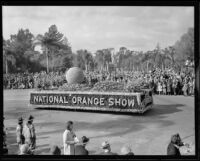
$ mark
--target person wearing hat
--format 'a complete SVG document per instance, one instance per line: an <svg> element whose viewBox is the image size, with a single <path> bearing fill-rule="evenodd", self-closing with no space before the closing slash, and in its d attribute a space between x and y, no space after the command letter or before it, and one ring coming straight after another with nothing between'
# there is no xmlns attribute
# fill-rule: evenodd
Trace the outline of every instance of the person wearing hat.
<svg viewBox="0 0 200 161"><path fill-rule="evenodd" d="M102 143L102 150L103 148L104 152L100 153L100 155L119 155L116 153L111 152L111 148L109 143L110 142L106 141Z"/></svg>
<svg viewBox="0 0 200 161"><path fill-rule="evenodd" d="M64 151L64 155L74 155L75 149L75 143L76 145L79 141L75 134L73 130L73 123L72 121L68 121L66 125L66 129L63 134L63 139Z"/></svg>
<svg viewBox="0 0 200 161"><path fill-rule="evenodd" d="M23 144L24 144L25 140L25 138L23 134L23 118L21 117L19 118L18 119L18 124L16 128L17 143L18 145L19 146Z"/></svg>
<svg viewBox="0 0 200 161"><path fill-rule="evenodd" d="M6 138L7 133L6 129L4 125L4 121L3 124L3 154L6 155L8 154L8 150L6 142L6 140L7 136ZM3 117L3 122L5 119L5 117Z"/></svg>
<svg viewBox="0 0 200 161"><path fill-rule="evenodd" d="M29 145L30 149L34 150L36 147L36 138L35 129L33 123L33 119L35 118L31 115L30 115L27 122L24 127L24 131L23 131L25 138L25 143Z"/></svg>
<svg viewBox="0 0 200 161"><path fill-rule="evenodd" d="M121 150L122 155L134 155L134 154L129 146L123 146Z"/></svg>
<svg viewBox="0 0 200 161"><path fill-rule="evenodd" d="M89 140L90 139L85 136L84 135L81 139L81 142L77 145L75 147L75 155L88 155L89 153L87 149L85 147L89 141Z"/></svg>
<svg viewBox="0 0 200 161"><path fill-rule="evenodd" d="M52 155L61 155L61 150L58 146L54 145L50 148L52 149L50 150Z"/></svg>

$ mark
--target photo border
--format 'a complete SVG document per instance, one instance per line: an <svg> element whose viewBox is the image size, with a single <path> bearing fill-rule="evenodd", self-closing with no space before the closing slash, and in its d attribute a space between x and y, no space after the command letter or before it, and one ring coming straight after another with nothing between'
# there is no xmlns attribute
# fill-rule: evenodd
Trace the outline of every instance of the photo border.
<svg viewBox="0 0 200 161"><path fill-rule="evenodd" d="M200 4L196 1L174 1L176 2L164 1L160 2L155 0L153 1L109 1L66 1L67 2L61 1L23 1L7 1L1 2L1 16L3 20L2 7L5 6L64 6L62 5L69 6L159 6L194 6L194 28L195 50L195 106L195 156L182 156L178 157L163 155L145 155L125 156L121 155L115 156L102 156L98 155L80 156L67 156L63 155L59 156L45 155L25 156L13 155L1 155L1 160L36 160L40 159L59 160L64 160L68 159L73 160L89 160L93 159L98 160L108 160L106 159L112 160L131 159L138 160L136 159L143 160L152 160L156 159L169 160L173 159L195 160L199 160L200 152L199 134L200 124L200 117L198 116L200 113L200 99L200 93L199 95L200 88L199 84L200 80L200 64L199 66L200 59L200 55L199 48L200 44L199 39L200 36L199 31L200 24L199 23L199 19L200 11L199 13ZM3 120L3 97L1 103L2 106L1 110L2 114L0 119ZM3 76L3 57L1 57L2 70L1 71ZM2 80L1 86L2 90L2 97L3 95L3 77ZM3 28L1 24L1 31L3 36ZM3 125L3 121L1 121L1 128ZM3 143L3 138L1 134L1 140ZM1 132L3 132L3 128L2 130ZM2 146L1 149L2 152ZM3 46L2 49L3 51Z"/></svg>

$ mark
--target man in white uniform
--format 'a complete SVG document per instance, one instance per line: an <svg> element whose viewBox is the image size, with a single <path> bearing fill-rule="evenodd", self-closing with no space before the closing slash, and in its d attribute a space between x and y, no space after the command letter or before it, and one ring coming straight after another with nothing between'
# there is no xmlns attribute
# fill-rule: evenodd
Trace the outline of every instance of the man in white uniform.
<svg viewBox="0 0 200 161"><path fill-rule="evenodd" d="M74 155L75 153L75 144L79 142L79 141L74 132L73 131L73 123L72 121L68 121L66 127L66 129L63 134L63 138L64 150L64 155Z"/></svg>

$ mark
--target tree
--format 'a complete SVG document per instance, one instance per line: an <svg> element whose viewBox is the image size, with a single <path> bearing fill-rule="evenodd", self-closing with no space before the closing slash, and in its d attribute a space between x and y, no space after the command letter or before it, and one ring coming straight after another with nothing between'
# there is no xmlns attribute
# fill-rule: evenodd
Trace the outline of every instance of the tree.
<svg viewBox="0 0 200 161"><path fill-rule="evenodd" d="M9 47L13 54L12 54L14 57L16 61L15 62L16 68L14 69L21 68L24 72L26 69L27 61L24 55L27 50L31 50L32 46L32 44L33 34L27 29L19 29L17 34L11 35L9 41ZM13 68L11 72L14 72Z"/></svg>
<svg viewBox="0 0 200 161"><path fill-rule="evenodd" d="M101 70L102 71L104 67L104 54L102 50L97 50L95 54L95 60L98 66L99 70Z"/></svg>
<svg viewBox="0 0 200 161"><path fill-rule="evenodd" d="M75 62L76 66L80 67L81 68L86 70L86 71L90 70L88 69L92 67L89 65L93 65L91 63L93 62L93 58L92 54L88 51L84 49L81 49L77 51L76 60Z"/></svg>
<svg viewBox="0 0 200 161"><path fill-rule="evenodd" d="M15 65L16 61L15 56L14 58L13 52L10 46L10 42L8 39L7 41L3 39L3 59L5 63L5 71L7 75L8 73L8 65L9 61L12 65Z"/></svg>
<svg viewBox="0 0 200 161"><path fill-rule="evenodd" d="M36 39L34 41L33 46L40 45L43 47L44 52L46 55L47 73L49 73L49 60L50 56L52 58L54 57L54 53L53 51L61 49L65 49L69 47L65 44L66 39L63 39L63 34L59 32L58 31L56 25L51 25L49 28L48 32L47 32L43 35L37 35ZM63 42L64 40L64 44Z"/></svg>
<svg viewBox="0 0 200 161"><path fill-rule="evenodd" d="M108 69L109 63L110 63L112 58L111 57L111 50L112 52L111 48L109 49L104 49L102 50L103 54L104 64L104 69L106 66L106 71L108 71Z"/></svg>
<svg viewBox="0 0 200 161"><path fill-rule="evenodd" d="M189 28L187 32L188 33L183 34L180 39L181 40L179 40L175 43L173 47L174 47L176 55L175 53L174 57L175 56L174 58L176 63L176 66L180 67L178 68L180 69L184 64L186 60L194 61L194 28Z"/></svg>
<svg viewBox="0 0 200 161"><path fill-rule="evenodd" d="M164 52L167 56L167 58L171 60L171 67L174 67L175 61L174 57L175 55L175 50L173 46L170 46L166 48L165 47Z"/></svg>

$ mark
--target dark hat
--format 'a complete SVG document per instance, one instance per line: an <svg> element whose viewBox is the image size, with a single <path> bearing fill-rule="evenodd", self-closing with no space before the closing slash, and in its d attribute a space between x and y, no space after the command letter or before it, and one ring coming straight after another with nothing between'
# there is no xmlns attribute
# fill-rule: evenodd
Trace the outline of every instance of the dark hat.
<svg viewBox="0 0 200 161"><path fill-rule="evenodd" d="M82 139L82 143L86 143L89 142L89 138L88 138L85 136L83 136Z"/></svg>
<svg viewBox="0 0 200 161"><path fill-rule="evenodd" d="M52 155L61 155L61 151L59 147L55 145L53 145L50 150Z"/></svg>
<svg viewBox="0 0 200 161"><path fill-rule="evenodd" d="M28 119L28 121L30 121L34 119L34 118L31 114Z"/></svg>
<svg viewBox="0 0 200 161"><path fill-rule="evenodd" d="M19 118L18 119L18 123L22 123L23 122L23 118L21 117Z"/></svg>

